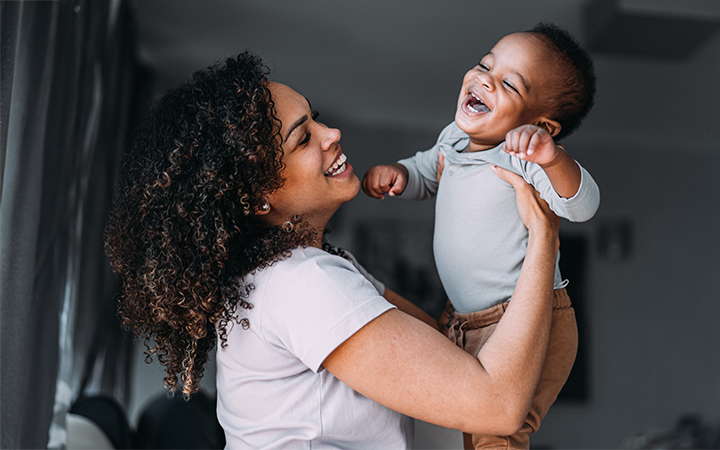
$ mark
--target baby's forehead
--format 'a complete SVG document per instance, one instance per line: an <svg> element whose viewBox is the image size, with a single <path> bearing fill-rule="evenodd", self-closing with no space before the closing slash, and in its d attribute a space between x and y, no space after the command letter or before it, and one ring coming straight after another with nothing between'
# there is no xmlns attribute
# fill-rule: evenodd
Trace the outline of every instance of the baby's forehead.
<svg viewBox="0 0 720 450"><path fill-rule="evenodd" d="M511 46L518 46L523 48L535 56L537 60L541 61L556 59L558 54L551 41L541 34L530 32L518 32L503 37L496 45L496 47L502 43L506 43Z"/></svg>
<svg viewBox="0 0 720 450"><path fill-rule="evenodd" d="M558 52L553 49L553 44L541 35L528 32L521 32L508 35L499 40L496 44L482 59L499 61L512 71L519 73L527 80L538 77L546 79L549 73L556 73L561 70Z"/></svg>

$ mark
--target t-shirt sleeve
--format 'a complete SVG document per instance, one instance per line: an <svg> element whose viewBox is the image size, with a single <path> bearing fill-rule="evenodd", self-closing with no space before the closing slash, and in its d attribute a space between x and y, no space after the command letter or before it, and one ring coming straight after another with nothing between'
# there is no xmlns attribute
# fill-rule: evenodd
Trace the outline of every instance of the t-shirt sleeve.
<svg viewBox="0 0 720 450"><path fill-rule="evenodd" d="M443 129L440 134L435 145L428 150L417 152L414 156L397 161L408 169L408 181L405 189L399 198L414 200L422 200L436 196L438 187L437 176L437 167L439 159L440 146L445 145L450 145L454 142L467 136L452 122Z"/></svg>
<svg viewBox="0 0 720 450"><path fill-rule="evenodd" d="M523 176L540 192L542 198L546 200L554 212L559 216L567 219L573 222L583 222L592 218L599 207L600 199L600 195L599 188L587 170L583 168L580 164L576 162L581 172L581 182L577 192L572 198L565 198L561 197L557 194L544 171L537 164L529 163L524 161L516 160L523 168L524 172Z"/></svg>
<svg viewBox="0 0 720 450"><path fill-rule="evenodd" d="M397 161L408 169L408 179L404 191L397 197L412 200L422 200L434 197L436 195L438 186L437 179L438 149L436 146L428 150L418 152L412 157Z"/></svg>
<svg viewBox="0 0 720 450"><path fill-rule="evenodd" d="M319 371L324 360L338 346L368 323L383 313L394 307L381 296L373 285L346 259L317 250L304 249L300 252L307 256L298 264L285 265L285 270L274 272L262 296L266 303L263 308L262 321L265 338L269 344L290 352L315 372Z"/></svg>
<svg viewBox="0 0 720 450"><path fill-rule="evenodd" d="M344 250L344 258L351 262L356 269L374 286L380 295L384 295L385 290L385 286L382 282L377 279L370 273L361 265L353 254L347 250Z"/></svg>
<svg viewBox="0 0 720 450"><path fill-rule="evenodd" d="M559 216L574 222L583 222L592 218L599 207L600 199L600 194L598 186L586 169L576 162L581 172L581 182L577 193L571 198L560 197L554 189L547 175L538 164L521 160L502 151L500 144L493 149L482 152L482 159L488 162L511 171L523 177L525 181L533 185L538 191L543 199L547 201L551 209Z"/></svg>

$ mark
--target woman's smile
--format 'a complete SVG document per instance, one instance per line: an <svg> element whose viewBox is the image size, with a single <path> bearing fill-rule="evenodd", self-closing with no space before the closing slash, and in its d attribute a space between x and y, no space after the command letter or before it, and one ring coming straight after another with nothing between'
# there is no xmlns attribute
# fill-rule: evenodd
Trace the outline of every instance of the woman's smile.
<svg viewBox="0 0 720 450"><path fill-rule="evenodd" d="M341 136L340 130L328 127L317 120L317 113L313 112L307 99L290 88L279 83L270 83L272 97L281 125L281 130L284 168L281 174L284 180L284 185L267 197L270 209L266 216L270 223L282 223L294 215L298 215L317 229L323 230L332 216L343 203L355 197L359 189L359 182L339 143Z"/></svg>
<svg viewBox="0 0 720 450"><path fill-rule="evenodd" d="M347 158L343 152L341 151L336 159L329 169L325 170L325 176L330 177L335 177L341 174L343 174L347 171L352 172L352 166L348 163L346 163Z"/></svg>

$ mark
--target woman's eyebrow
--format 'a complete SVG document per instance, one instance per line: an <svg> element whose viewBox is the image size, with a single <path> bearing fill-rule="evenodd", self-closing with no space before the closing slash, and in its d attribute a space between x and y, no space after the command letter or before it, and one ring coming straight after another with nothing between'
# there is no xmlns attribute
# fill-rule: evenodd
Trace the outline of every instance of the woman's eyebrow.
<svg viewBox="0 0 720 450"><path fill-rule="evenodd" d="M286 134L284 141L287 141L289 137L294 131L296 128L300 126L308 120L308 117L306 113L291 126Z"/></svg>

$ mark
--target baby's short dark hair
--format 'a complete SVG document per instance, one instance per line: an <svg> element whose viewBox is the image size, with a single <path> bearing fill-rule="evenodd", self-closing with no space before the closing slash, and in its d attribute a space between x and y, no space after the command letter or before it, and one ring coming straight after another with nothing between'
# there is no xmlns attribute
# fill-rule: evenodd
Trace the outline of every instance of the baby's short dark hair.
<svg viewBox="0 0 720 450"><path fill-rule="evenodd" d="M534 28L527 31L546 41L550 50L558 56L561 62L559 82L556 92L550 94L549 99L552 118L560 123L562 128L554 140L558 141L568 136L578 128L593 106L596 87L596 80L593 62L588 52L582 48L572 35L566 30L551 23L537 23Z"/></svg>

